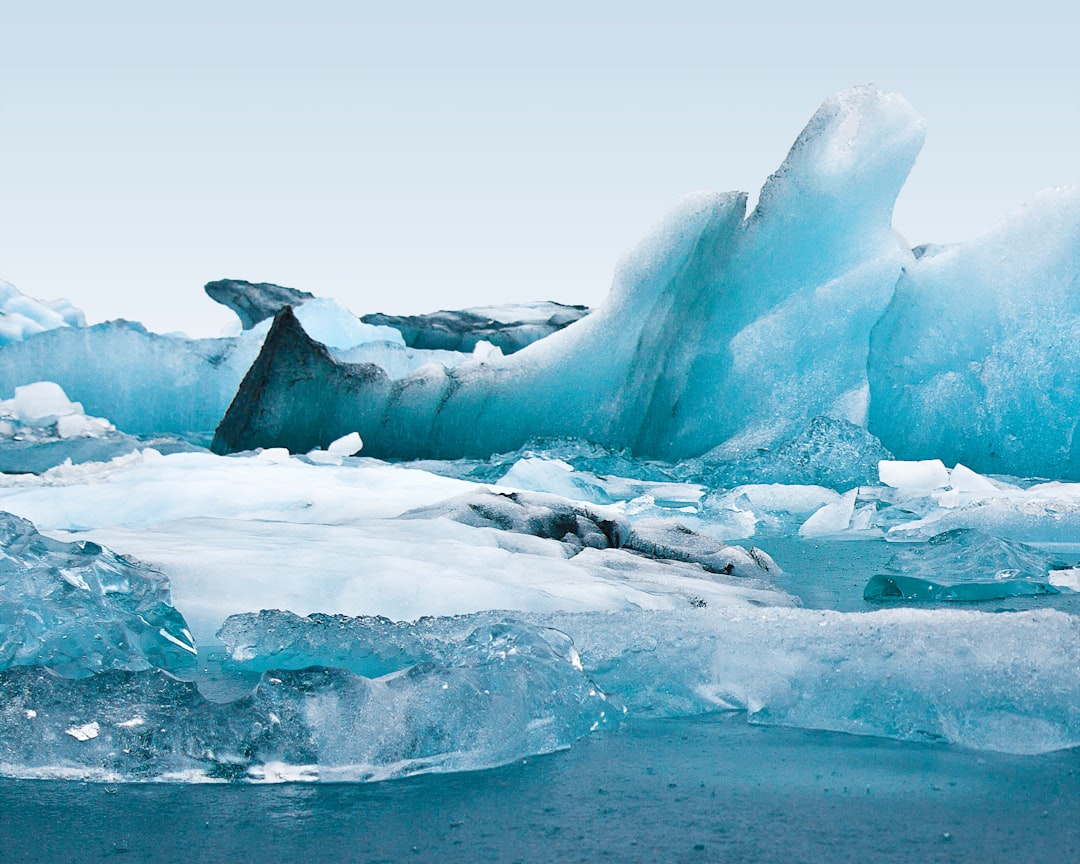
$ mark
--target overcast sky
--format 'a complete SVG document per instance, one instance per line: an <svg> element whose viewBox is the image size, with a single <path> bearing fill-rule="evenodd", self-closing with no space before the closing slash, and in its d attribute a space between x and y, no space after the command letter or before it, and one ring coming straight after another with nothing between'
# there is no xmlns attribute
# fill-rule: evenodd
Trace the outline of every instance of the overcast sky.
<svg viewBox="0 0 1080 864"><path fill-rule="evenodd" d="M1080 56L1076 16L1064 2L710 2L320 2L0 0L0 276L34 297L72 299L94 321L127 316L156 329L215 336L232 316L203 295L202 283L222 276L271 281L342 299L353 311L415 312L532 298L597 304L607 291L615 261L685 193L700 189L757 191L823 98L852 84L869 82L904 94L929 121L927 144L897 205L895 226L912 243L958 241L985 229L1041 187L1080 183Z"/></svg>

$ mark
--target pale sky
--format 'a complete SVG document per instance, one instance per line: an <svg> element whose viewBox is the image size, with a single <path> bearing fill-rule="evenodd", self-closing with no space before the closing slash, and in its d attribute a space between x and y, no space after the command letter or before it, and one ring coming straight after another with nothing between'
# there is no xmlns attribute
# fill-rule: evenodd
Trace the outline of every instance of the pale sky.
<svg viewBox="0 0 1080 864"><path fill-rule="evenodd" d="M0 276L35 298L68 297L94 321L127 316L157 330L216 336L232 316L202 294L204 282L224 277L269 281L339 298L355 312L411 312L531 299L597 304L607 292L615 262L688 191L741 189L755 194L818 105L834 91L868 81L905 95L928 120L928 141L897 204L895 226L912 243L958 241L984 230L1042 187L1080 183L1080 59L1077 15L1066 3L922 2L626 2L361 2L0 0Z"/></svg>

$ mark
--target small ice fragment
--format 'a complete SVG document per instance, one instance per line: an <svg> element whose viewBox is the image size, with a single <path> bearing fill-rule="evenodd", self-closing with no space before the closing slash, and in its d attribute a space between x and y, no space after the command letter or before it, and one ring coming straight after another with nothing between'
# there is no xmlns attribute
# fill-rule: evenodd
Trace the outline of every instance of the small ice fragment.
<svg viewBox="0 0 1080 864"><path fill-rule="evenodd" d="M9 403L10 408L23 423L32 423L49 417L83 413L83 406L79 403L70 401L61 386L51 381L40 381L15 388L15 396Z"/></svg>
<svg viewBox="0 0 1080 864"><path fill-rule="evenodd" d="M100 732L100 726L95 720L83 725L71 727L65 730L66 734L81 742L89 741L97 737Z"/></svg>
<svg viewBox="0 0 1080 864"><path fill-rule="evenodd" d="M1080 592L1080 568L1067 568L1069 569L1050 570L1048 576L1048 581L1050 585L1060 589L1065 589L1076 592Z"/></svg>
<svg viewBox="0 0 1080 864"><path fill-rule="evenodd" d="M849 528L854 512L857 493L858 489L853 489L843 495L838 500L819 508L799 529L799 535L806 537L818 536L843 531Z"/></svg>
<svg viewBox="0 0 1080 864"><path fill-rule="evenodd" d="M360 451L363 447L363 443L360 435L356 432L352 432L333 441L327 448L326 452L335 456L342 457L352 456Z"/></svg>
<svg viewBox="0 0 1080 864"><path fill-rule="evenodd" d="M997 488L989 479L973 471L962 464L958 462L950 473L950 486L959 492L996 492Z"/></svg>
<svg viewBox="0 0 1080 864"><path fill-rule="evenodd" d="M946 486L950 481L950 473L940 459L915 461L885 460L879 461L879 475L881 483L890 487L916 491L927 491Z"/></svg>
<svg viewBox="0 0 1080 864"><path fill-rule="evenodd" d="M481 362L495 359L503 357L504 353L501 348L485 340L478 340L473 349L473 358Z"/></svg>

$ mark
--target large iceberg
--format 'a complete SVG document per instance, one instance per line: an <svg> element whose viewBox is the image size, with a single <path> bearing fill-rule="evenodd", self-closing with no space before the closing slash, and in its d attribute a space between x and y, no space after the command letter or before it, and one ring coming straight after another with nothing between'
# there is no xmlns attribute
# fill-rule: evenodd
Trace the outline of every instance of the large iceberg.
<svg viewBox="0 0 1080 864"><path fill-rule="evenodd" d="M270 323L255 326L237 336L209 339L191 339L179 334L165 335L149 332L140 324L119 320L87 327L58 327L0 347L0 397L12 394L17 387L45 380L58 383L69 397L82 404L90 414L106 418L124 432L134 435L180 435L198 442L208 441L250 366L259 353ZM434 361L451 367L471 356L452 352L427 352L406 347L399 332L393 328L364 324L333 299L312 299L297 309L298 322L305 332L347 360L357 357L377 362L398 376ZM314 443L323 446L340 435Z"/></svg>
<svg viewBox="0 0 1080 864"><path fill-rule="evenodd" d="M830 98L815 114L778 171L765 184L754 212L747 218L745 193L692 195L620 265L605 305L581 321L508 357L469 361L452 370L431 366L395 382L372 367L335 367L282 313L215 437L219 452L278 444L303 451L325 438L359 430L373 456L453 458L513 450L535 436L573 436L666 459L698 455L721 445L734 456L794 433L817 415L865 422L868 386L865 360L870 329L889 303L902 269L915 258L890 227L894 200L921 146L925 125L904 98L861 86Z"/></svg>

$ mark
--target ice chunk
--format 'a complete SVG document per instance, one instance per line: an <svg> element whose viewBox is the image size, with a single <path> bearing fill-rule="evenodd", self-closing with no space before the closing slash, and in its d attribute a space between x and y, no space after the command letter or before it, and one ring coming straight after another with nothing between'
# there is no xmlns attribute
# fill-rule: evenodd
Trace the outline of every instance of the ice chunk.
<svg viewBox="0 0 1080 864"><path fill-rule="evenodd" d="M327 452L333 455L341 457L346 457L354 455L362 449L363 443L359 434L352 432L335 440L328 445Z"/></svg>
<svg viewBox="0 0 1080 864"><path fill-rule="evenodd" d="M934 536L925 543L900 549L886 566L890 573L873 575L864 591L864 599L874 602L970 602L1018 596L1058 594L1047 573L1069 567L1061 558L1022 543L994 537L972 529L954 529Z"/></svg>
<svg viewBox="0 0 1080 864"><path fill-rule="evenodd" d="M621 712L583 672L570 640L562 633L510 620L477 627L446 650L441 663L423 663L373 680L342 669L318 668L267 671L251 695L225 704L209 703L193 686L151 673L105 673L76 683L41 674L39 668L0 672L0 764L6 774L133 780L176 778L371 780L427 772L485 768L565 747L590 731L619 722Z"/></svg>
<svg viewBox="0 0 1080 864"><path fill-rule="evenodd" d="M799 529L799 535L806 537L813 537L846 531L851 525L854 514L858 490L854 489L845 493L836 500L823 506L804 522Z"/></svg>
<svg viewBox="0 0 1080 864"><path fill-rule="evenodd" d="M745 577L761 577L780 568L760 550L730 546L694 530L679 522L666 519L645 519L632 524L612 509L595 509L557 496L540 493L518 492L495 493L487 490L478 490L438 504L408 512L401 518L412 519L443 516L473 527L489 527L561 542L569 558L585 549L623 549L655 559L697 564L707 572Z"/></svg>
<svg viewBox="0 0 1080 864"><path fill-rule="evenodd" d="M943 458L948 463L962 462L981 473L1080 478L1080 436L1077 432L1080 396L1072 383L1080 373L1080 308L1077 304L1080 263L1080 187L1046 190L981 237L913 262L897 285L894 299L872 332L869 359L871 393L869 427L895 455L907 459Z"/></svg>
<svg viewBox="0 0 1080 864"><path fill-rule="evenodd" d="M952 583L945 583L911 576L878 574L870 578L864 591L864 599L871 602L902 602L909 603L932 602L975 602L1025 596L1036 596L1058 594L1059 590L1047 580L1038 580L1016 577L999 580L974 580Z"/></svg>
<svg viewBox="0 0 1080 864"><path fill-rule="evenodd" d="M71 402L58 384L48 381L43 381L15 388L14 398L0 402L0 412L11 415L21 422L28 425L42 425L42 421L51 421L63 416L84 414L82 404Z"/></svg>
<svg viewBox="0 0 1080 864"><path fill-rule="evenodd" d="M65 300L46 302L34 299L22 294L11 284L0 279L0 346L25 339L33 335L56 328L85 326L85 318L82 312Z"/></svg>
<svg viewBox="0 0 1080 864"><path fill-rule="evenodd" d="M492 348L504 354L510 354L575 322L589 313L588 307L550 302L468 308L458 311L442 311L418 316L395 316L376 313L361 316L365 323L397 328L410 348L462 352L482 352L479 356L485 358L493 357Z"/></svg>
<svg viewBox="0 0 1080 864"><path fill-rule="evenodd" d="M927 491L950 485L950 473L939 459L919 461L882 461L879 465L880 481L885 485L911 492Z"/></svg>
<svg viewBox="0 0 1080 864"><path fill-rule="evenodd" d="M721 444L738 453L792 436L818 415L850 417L867 384L865 360L870 328L887 306L902 268L915 259L891 229L892 203L923 142L923 122L903 98L862 86L831 97L813 117L778 171L765 183L757 209L746 219L744 193L692 195L618 267L610 295L597 312L505 359L469 360L450 370L425 367L396 382L365 367L341 367L299 337L287 311L281 312L263 351L218 430L214 446L218 452L283 445L298 453L345 432L359 430L373 456L403 458L450 458L512 451L536 436L574 436L651 457L674 459L699 455Z"/></svg>
<svg viewBox="0 0 1080 864"><path fill-rule="evenodd" d="M1049 584L1060 590L1076 592L1080 592L1080 569L1076 568L1063 568L1065 569L1051 570L1048 576L1048 580Z"/></svg>
<svg viewBox="0 0 1080 864"><path fill-rule="evenodd" d="M193 669L196 648L183 616L171 605L169 579L143 564L116 555L91 542L65 543L40 535L29 522L7 513L0 513L0 670L17 665L40 665L67 677L82 677L109 669L141 670L155 667L178 675Z"/></svg>

